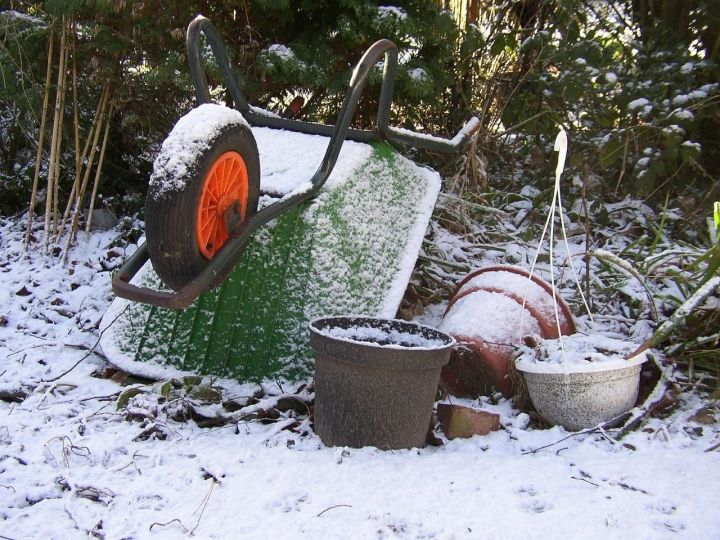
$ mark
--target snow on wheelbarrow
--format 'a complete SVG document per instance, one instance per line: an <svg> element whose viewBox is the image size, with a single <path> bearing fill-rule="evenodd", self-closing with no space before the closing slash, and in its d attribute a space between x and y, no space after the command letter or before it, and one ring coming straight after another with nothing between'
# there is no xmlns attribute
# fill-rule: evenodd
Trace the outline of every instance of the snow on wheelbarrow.
<svg viewBox="0 0 720 540"><path fill-rule="evenodd" d="M340 114L334 126L283 119L250 106L231 71L223 43L209 20L199 16L189 26L187 36L188 59L199 106L178 121L156 160L146 203L146 240L113 278L113 289L118 296L103 319L102 349L115 364L134 373L164 377L189 371L255 381L267 377L296 379L312 372L307 322L316 317L351 313L390 317L394 316L411 273L440 187L439 175L404 158L387 143L397 143L446 152L457 151L480 123L473 117L452 141L390 127L389 114L397 65L397 48L388 40L378 41L366 52L354 70ZM350 123L369 71L385 57L377 125L373 130L350 129ZM206 36L234 102L235 110L212 104L199 53L200 32Z"/></svg>

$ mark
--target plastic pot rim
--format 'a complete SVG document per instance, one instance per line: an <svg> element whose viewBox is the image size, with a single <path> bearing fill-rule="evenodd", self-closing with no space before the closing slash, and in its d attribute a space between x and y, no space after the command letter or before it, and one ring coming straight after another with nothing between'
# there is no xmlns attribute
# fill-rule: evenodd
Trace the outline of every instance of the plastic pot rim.
<svg viewBox="0 0 720 540"><path fill-rule="evenodd" d="M515 368L519 371L525 373L543 375L563 375L584 374L615 371L641 365L650 359L645 350L644 352L634 356L626 360L616 360L609 362L600 362L593 364L582 365L572 364L550 364L540 361L533 363L515 361Z"/></svg>
<svg viewBox="0 0 720 540"><path fill-rule="evenodd" d="M351 314L347 315L323 316L312 319L308 325L311 333L326 339L345 343L363 347L368 347L376 349L387 349L403 351L437 351L453 347L457 344L457 340L453 336L448 333L431 326L418 323L414 321L408 321L401 319L382 317L378 317L363 315ZM441 345L433 346L406 346L398 344L381 344L371 341L358 340L345 337L331 335L316 325L321 322L328 322L346 320L350 320L355 319L359 321L377 321L397 324L403 326L418 329L422 329L437 336L438 340L442 339L444 341ZM337 324L336 328L344 328Z"/></svg>

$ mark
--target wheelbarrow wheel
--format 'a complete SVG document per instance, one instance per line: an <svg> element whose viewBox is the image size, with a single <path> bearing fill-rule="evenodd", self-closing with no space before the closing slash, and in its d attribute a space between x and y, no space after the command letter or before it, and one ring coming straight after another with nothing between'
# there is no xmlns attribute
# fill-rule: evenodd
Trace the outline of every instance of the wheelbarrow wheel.
<svg viewBox="0 0 720 540"><path fill-rule="evenodd" d="M175 290L179 290L198 276L229 239L231 230L244 223L257 211L260 177L258 150L253 135L248 127L237 122L229 121L213 130L217 134L204 150L183 152L177 152L178 144L165 144L157 158L145 205L146 234L150 259L157 274L165 284ZM231 265L226 271L216 274L210 288L218 286L231 270ZM157 166L174 161L174 167ZM240 249L234 256L236 262L242 253ZM178 159L182 160L181 166L176 165ZM193 114L197 108L179 122Z"/></svg>

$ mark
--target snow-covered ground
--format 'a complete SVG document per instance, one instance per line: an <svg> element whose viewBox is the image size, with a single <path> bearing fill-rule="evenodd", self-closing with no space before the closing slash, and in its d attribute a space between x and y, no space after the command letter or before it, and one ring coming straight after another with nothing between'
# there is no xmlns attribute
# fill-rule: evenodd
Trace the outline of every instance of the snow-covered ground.
<svg viewBox="0 0 720 540"><path fill-rule="evenodd" d="M684 392L669 417L648 419L641 428L617 442L612 431L571 435L562 428L540 429L508 402L452 400L501 414L501 429L485 437L447 441L442 446L400 451L326 448L312 431L307 416L288 410L272 421L240 420L215 428L201 428L193 421L174 421L161 403L162 388L114 375L98 351L91 352L98 339L98 324L111 299L110 274L124 256L124 242L119 229L82 238L63 267L60 255L43 255L34 243L28 255L22 251L23 225L15 221L2 221L0 229L0 539L57 538L282 538L720 538L720 513L713 509L720 495L720 455L716 449L720 429L698 394ZM282 389L269 382L265 387L229 385L225 393L241 402L253 394L272 404ZM127 409L117 410L118 395L135 386L147 391L131 399ZM458 238L436 236L436 242L459 242ZM424 317L431 323L437 307Z"/></svg>

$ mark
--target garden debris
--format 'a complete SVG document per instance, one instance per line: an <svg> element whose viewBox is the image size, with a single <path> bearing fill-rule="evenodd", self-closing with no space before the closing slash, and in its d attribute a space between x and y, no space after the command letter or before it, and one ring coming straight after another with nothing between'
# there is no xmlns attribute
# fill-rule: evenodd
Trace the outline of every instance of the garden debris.
<svg viewBox="0 0 720 540"><path fill-rule="evenodd" d="M121 393L118 398L116 407L118 411L119 410L126 408L131 398L145 392L142 388L133 387Z"/></svg>
<svg viewBox="0 0 720 540"><path fill-rule="evenodd" d="M233 413L247 406L256 404L260 400L253 396L249 397L241 397L243 398L235 397L226 399L222 402L222 406L225 411L229 413Z"/></svg>
<svg viewBox="0 0 720 540"><path fill-rule="evenodd" d="M214 379L197 376L187 376L129 388L120 393L117 402L117 410L124 412L126 420L139 422L143 431L137 436L137 440L157 439L164 440L173 433L168 422L183 423L192 420L199 428L215 428L245 422L256 421L263 424L283 424L279 431L288 430L293 431L300 426L299 418L309 418L313 410L313 394L306 385L301 385L295 393L283 393L269 397L262 387L251 396L241 397L236 396L230 397L224 395L225 388L215 385Z"/></svg>
<svg viewBox="0 0 720 540"><path fill-rule="evenodd" d="M439 426L439 422L436 414L432 414L431 421L428 430L426 441L426 445L433 447L443 446L444 443L443 440L437 431Z"/></svg>
<svg viewBox="0 0 720 540"><path fill-rule="evenodd" d="M130 374L112 366L108 366L93 373L92 376L96 378L112 380L114 382L123 386L127 386L135 384L142 384L146 385L151 384L155 381L148 378Z"/></svg>
<svg viewBox="0 0 720 540"><path fill-rule="evenodd" d="M28 296L32 294L32 292L25 286L22 287L22 288L14 293L18 296Z"/></svg>
<svg viewBox="0 0 720 540"><path fill-rule="evenodd" d="M25 399L27 397L27 393L20 389L10 389L8 390L0 390L0 400L9 403L22 403Z"/></svg>
<svg viewBox="0 0 720 540"><path fill-rule="evenodd" d="M477 435L486 435L492 431L498 430L500 426L500 417L498 414L485 411L480 411L464 406L441 403L437 408L437 415L444 432L448 439L463 438L467 438Z"/></svg>
<svg viewBox="0 0 720 540"><path fill-rule="evenodd" d="M713 409L710 407L703 407L694 414L689 420L700 424L711 425L717 423L717 418L714 413Z"/></svg>

